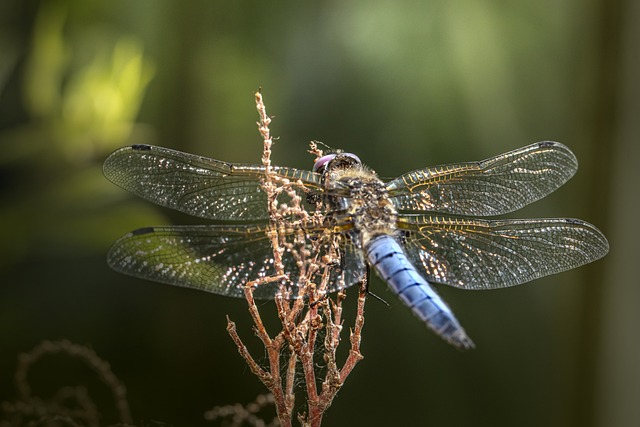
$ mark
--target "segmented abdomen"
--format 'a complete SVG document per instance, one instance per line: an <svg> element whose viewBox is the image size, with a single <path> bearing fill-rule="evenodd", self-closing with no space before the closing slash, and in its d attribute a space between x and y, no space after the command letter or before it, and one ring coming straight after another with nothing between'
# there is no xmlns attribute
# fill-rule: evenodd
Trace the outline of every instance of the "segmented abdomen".
<svg viewBox="0 0 640 427"><path fill-rule="evenodd" d="M399 295L403 302L409 306L418 317L424 321L427 326L447 341L457 347L467 349L475 346L447 305L431 287L427 281L419 274L407 258L398 242L391 235L381 235L372 239L365 248L370 265L374 267L378 273L388 284L395 293Z"/></svg>

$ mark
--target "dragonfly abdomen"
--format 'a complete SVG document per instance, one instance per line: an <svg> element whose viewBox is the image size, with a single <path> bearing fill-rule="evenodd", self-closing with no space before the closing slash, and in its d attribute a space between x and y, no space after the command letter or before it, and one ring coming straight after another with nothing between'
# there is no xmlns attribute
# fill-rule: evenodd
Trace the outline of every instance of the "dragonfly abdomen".
<svg viewBox="0 0 640 427"><path fill-rule="evenodd" d="M473 343L447 305L431 287L427 281L419 274L407 258L398 242L390 235L378 235L367 243L366 250L367 256L370 263L391 288L413 311L431 329L447 341L460 348L466 349L474 347Z"/></svg>

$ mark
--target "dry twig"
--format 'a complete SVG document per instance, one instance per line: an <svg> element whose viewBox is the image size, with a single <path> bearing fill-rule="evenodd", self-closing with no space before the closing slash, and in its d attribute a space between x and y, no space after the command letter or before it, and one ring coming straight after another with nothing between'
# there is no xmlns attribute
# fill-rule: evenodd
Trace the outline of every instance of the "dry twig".
<svg viewBox="0 0 640 427"><path fill-rule="evenodd" d="M268 197L269 232L275 263L275 275L246 285L245 295L256 333L266 349L269 365L263 369L251 355L239 336L234 322L227 318L227 330L250 369L265 385L272 394L281 426L291 426L295 400L295 387L299 368L305 385L306 411L298 414L298 419L303 426L319 426L325 412L357 362L363 358L360 352L361 333L364 323L364 308L366 293L363 280L357 303L357 314L350 337L351 348L343 365L339 368L336 355L343 323L341 307L346 295L340 291L334 299L326 297L330 284L331 270L339 259L339 251L327 232L320 238L309 242L304 230L317 229L324 219L320 209L313 213L307 212L296 190L303 188L301 183L292 182L273 173L270 159L273 142L269 127L271 118L267 115L261 92L254 94L259 115L258 129L263 139L263 153L262 160L265 170L262 187ZM283 265L282 256L286 251L296 258L298 283L291 284L299 289L296 299L290 300L286 286L281 286L281 291L274 297L282 330L272 338L266 330L253 296L255 287L268 282L286 283L288 276ZM318 372L314 357L320 354L326 365L323 372ZM323 154L313 142L310 151L318 157ZM279 196L286 198L286 203L279 203Z"/></svg>

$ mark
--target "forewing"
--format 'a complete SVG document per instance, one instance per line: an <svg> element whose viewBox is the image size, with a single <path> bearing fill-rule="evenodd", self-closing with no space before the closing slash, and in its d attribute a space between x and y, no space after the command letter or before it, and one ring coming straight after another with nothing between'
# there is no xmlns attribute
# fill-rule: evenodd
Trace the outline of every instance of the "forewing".
<svg viewBox="0 0 640 427"><path fill-rule="evenodd" d="M576 173L578 164L574 154L565 146L559 143L546 141L533 144L483 161L436 166L409 172L387 183L389 194L397 209L409 211L426 211L458 215L487 216L501 215L518 209L544 197L561 186Z"/></svg>
<svg viewBox="0 0 640 427"><path fill-rule="evenodd" d="M264 166L234 164L160 147L145 145L134 145L119 149L110 155L104 163L103 170L106 177L115 184L151 202L199 217L215 220L258 220L267 219L267 197L260 185L260 180L266 175ZM301 183L303 188L293 185L294 190L304 194L307 190L320 191L320 176L313 172L281 167L273 167L273 173L282 178Z"/></svg>
<svg viewBox="0 0 640 427"><path fill-rule="evenodd" d="M608 252L608 242L602 233L590 223L575 219L478 220L416 215L409 215L400 217L398 226L403 232L405 247L408 256L414 265L423 271L427 280L461 288L479 290L500 288L521 284L534 279L574 268L601 258Z"/></svg>
<svg viewBox="0 0 640 427"><path fill-rule="evenodd" d="M140 278L235 297L244 297L244 288L248 283L274 275L273 251L264 226L259 225L233 226L204 225L200 226L175 226L142 228L126 235L114 244L107 257L109 265L117 271ZM363 271L362 261L346 237L337 235L326 241L314 255L322 258L330 243L340 247L340 254L335 263L326 267L329 271L329 292L352 285L361 278ZM259 284L255 289L254 297L260 299L272 299L281 289L281 283L285 288L290 298L297 298L300 273L298 259L291 250L285 250L282 256L284 271L289 277L286 281ZM309 235L304 247L312 245L312 239L327 238L319 229ZM295 232L285 237L290 241L294 240Z"/></svg>

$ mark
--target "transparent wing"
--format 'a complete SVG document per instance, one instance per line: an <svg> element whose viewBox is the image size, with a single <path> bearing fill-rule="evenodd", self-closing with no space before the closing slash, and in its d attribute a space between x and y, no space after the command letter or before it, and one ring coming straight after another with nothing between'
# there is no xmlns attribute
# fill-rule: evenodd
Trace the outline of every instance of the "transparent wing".
<svg viewBox="0 0 640 427"><path fill-rule="evenodd" d="M124 236L115 243L108 253L108 263L113 269L132 276L168 284L201 290L227 296L244 297L244 286L248 283L274 274L273 251L264 226L258 225L226 226L214 225L182 226L150 227L137 230ZM327 239L321 230L309 232L306 246L311 246L311 239L326 238L326 243L312 255L322 257L330 244L338 244L340 248L339 262L329 268L329 292L350 286L363 278L364 264L360 255L345 236L337 235ZM283 285L289 290L290 298L296 298L298 293L297 283L300 276L300 269L293 251L288 250L283 253L284 270L290 279ZM273 282L257 286L254 295L256 299L272 299L280 290L280 283ZM287 241L294 241L294 232L287 236Z"/></svg>
<svg viewBox="0 0 640 427"><path fill-rule="evenodd" d="M608 242L602 233L590 223L575 219L477 220L435 216L409 215L399 217L398 226L403 232L406 253L414 265L422 270L429 281L474 290L494 289L516 285L541 277L571 269L601 258L608 252Z"/></svg>
<svg viewBox="0 0 640 427"><path fill-rule="evenodd" d="M133 193L154 203L203 218L217 220L259 220L268 218L266 196L259 184L265 173L263 166L234 164L160 147L145 145L134 145L119 149L110 155L104 163L103 170L106 177L115 184ZM273 171L281 177L294 181L301 181L308 190L320 191L320 176L314 172L274 166Z"/></svg>
<svg viewBox="0 0 640 427"><path fill-rule="evenodd" d="M544 197L561 186L576 173L578 164L574 154L564 145L554 142L540 142L479 162L470 162L425 168L407 173L387 183L390 197L398 210L437 212L456 215L489 216L499 215L514 211Z"/></svg>

